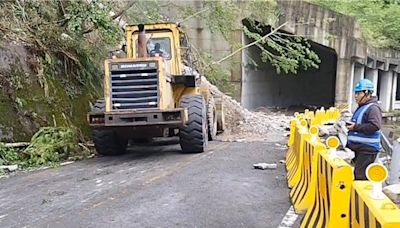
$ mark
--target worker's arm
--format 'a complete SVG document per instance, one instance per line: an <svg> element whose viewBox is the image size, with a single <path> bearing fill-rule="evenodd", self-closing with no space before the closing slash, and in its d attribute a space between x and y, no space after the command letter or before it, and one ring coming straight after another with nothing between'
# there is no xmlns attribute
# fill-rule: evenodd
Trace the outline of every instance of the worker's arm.
<svg viewBox="0 0 400 228"><path fill-rule="evenodd" d="M378 106L374 105L372 106L371 106L369 111L365 114L367 115L366 117L367 123L361 124L355 124L354 129L354 131L359 132L366 134L372 134L377 131L381 129L382 115L381 111Z"/></svg>

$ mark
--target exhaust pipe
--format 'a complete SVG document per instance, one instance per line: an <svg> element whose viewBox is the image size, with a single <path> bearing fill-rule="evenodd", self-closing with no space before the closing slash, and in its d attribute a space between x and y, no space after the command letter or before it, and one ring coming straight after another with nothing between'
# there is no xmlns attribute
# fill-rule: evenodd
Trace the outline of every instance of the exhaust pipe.
<svg viewBox="0 0 400 228"><path fill-rule="evenodd" d="M138 57L140 58L147 57L147 40L145 31L143 23L138 25L139 30L138 41Z"/></svg>

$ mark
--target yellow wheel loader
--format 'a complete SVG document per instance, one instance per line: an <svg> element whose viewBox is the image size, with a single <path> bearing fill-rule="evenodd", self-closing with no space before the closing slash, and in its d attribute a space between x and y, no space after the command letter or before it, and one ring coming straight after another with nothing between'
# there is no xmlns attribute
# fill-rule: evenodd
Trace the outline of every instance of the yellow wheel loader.
<svg viewBox="0 0 400 228"><path fill-rule="evenodd" d="M205 151L209 140L214 140L218 129L224 128L217 125L224 122L216 118L224 115L216 112L216 107L221 107L221 104L216 104L214 99L208 88L204 86L200 88L201 76L196 70L184 64L184 59L188 64L187 41L186 36L177 23L158 23L154 24L127 25L125 29L126 33L126 56L119 58L113 56L104 62L104 98L97 101L88 115L88 120L91 127L93 140L98 153L104 155L117 155L125 152L128 142L136 142L157 137L179 136L182 152L201 152Z"/></svg>

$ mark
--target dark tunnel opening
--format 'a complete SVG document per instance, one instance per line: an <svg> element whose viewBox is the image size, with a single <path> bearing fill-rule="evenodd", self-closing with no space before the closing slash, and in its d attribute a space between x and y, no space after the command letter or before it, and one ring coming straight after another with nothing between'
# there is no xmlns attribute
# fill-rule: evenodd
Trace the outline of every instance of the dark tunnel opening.
<svg viewBox="0 0 400 228"><path fill-rule="evenodd" d="M321 61L320 65L318 69L311 68L307 70L299 69L297 74L286 74L282 71L279 75L270 63L263 63L260 57L261 49L254 45L247 49L243 53L242 92L241 99L243 106L252 110L262 107L275 108L292 108L301 107L314 108L323 106L330 107L334 105L335 99L336 75L337 55L335 50L317 43L308 40L312 50L318 55ZM272 30L270 26L264 26L259 34L263 36ZM243 34L243 46L255 41ZM250 24L245 18L242 23L249 28ZM279 32L286 33L284 30ZM255 66L254 62L258 65Z"/></svg>

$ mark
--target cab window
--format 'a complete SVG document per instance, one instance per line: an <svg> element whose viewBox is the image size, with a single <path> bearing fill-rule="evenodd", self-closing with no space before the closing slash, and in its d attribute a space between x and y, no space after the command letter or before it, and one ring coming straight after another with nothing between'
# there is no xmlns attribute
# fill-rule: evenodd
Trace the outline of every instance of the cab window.
<svg viewBox="0 0 400 228"><path fill-rule="evenodd" d="M171 59L171 47L170 38L166 37L153 37L148 40L147 44L147 48L148 56L152 57L159 56L169 60ZM136 40L136 56L138 55L137 50L138 52L138 40Z"/></svg>

